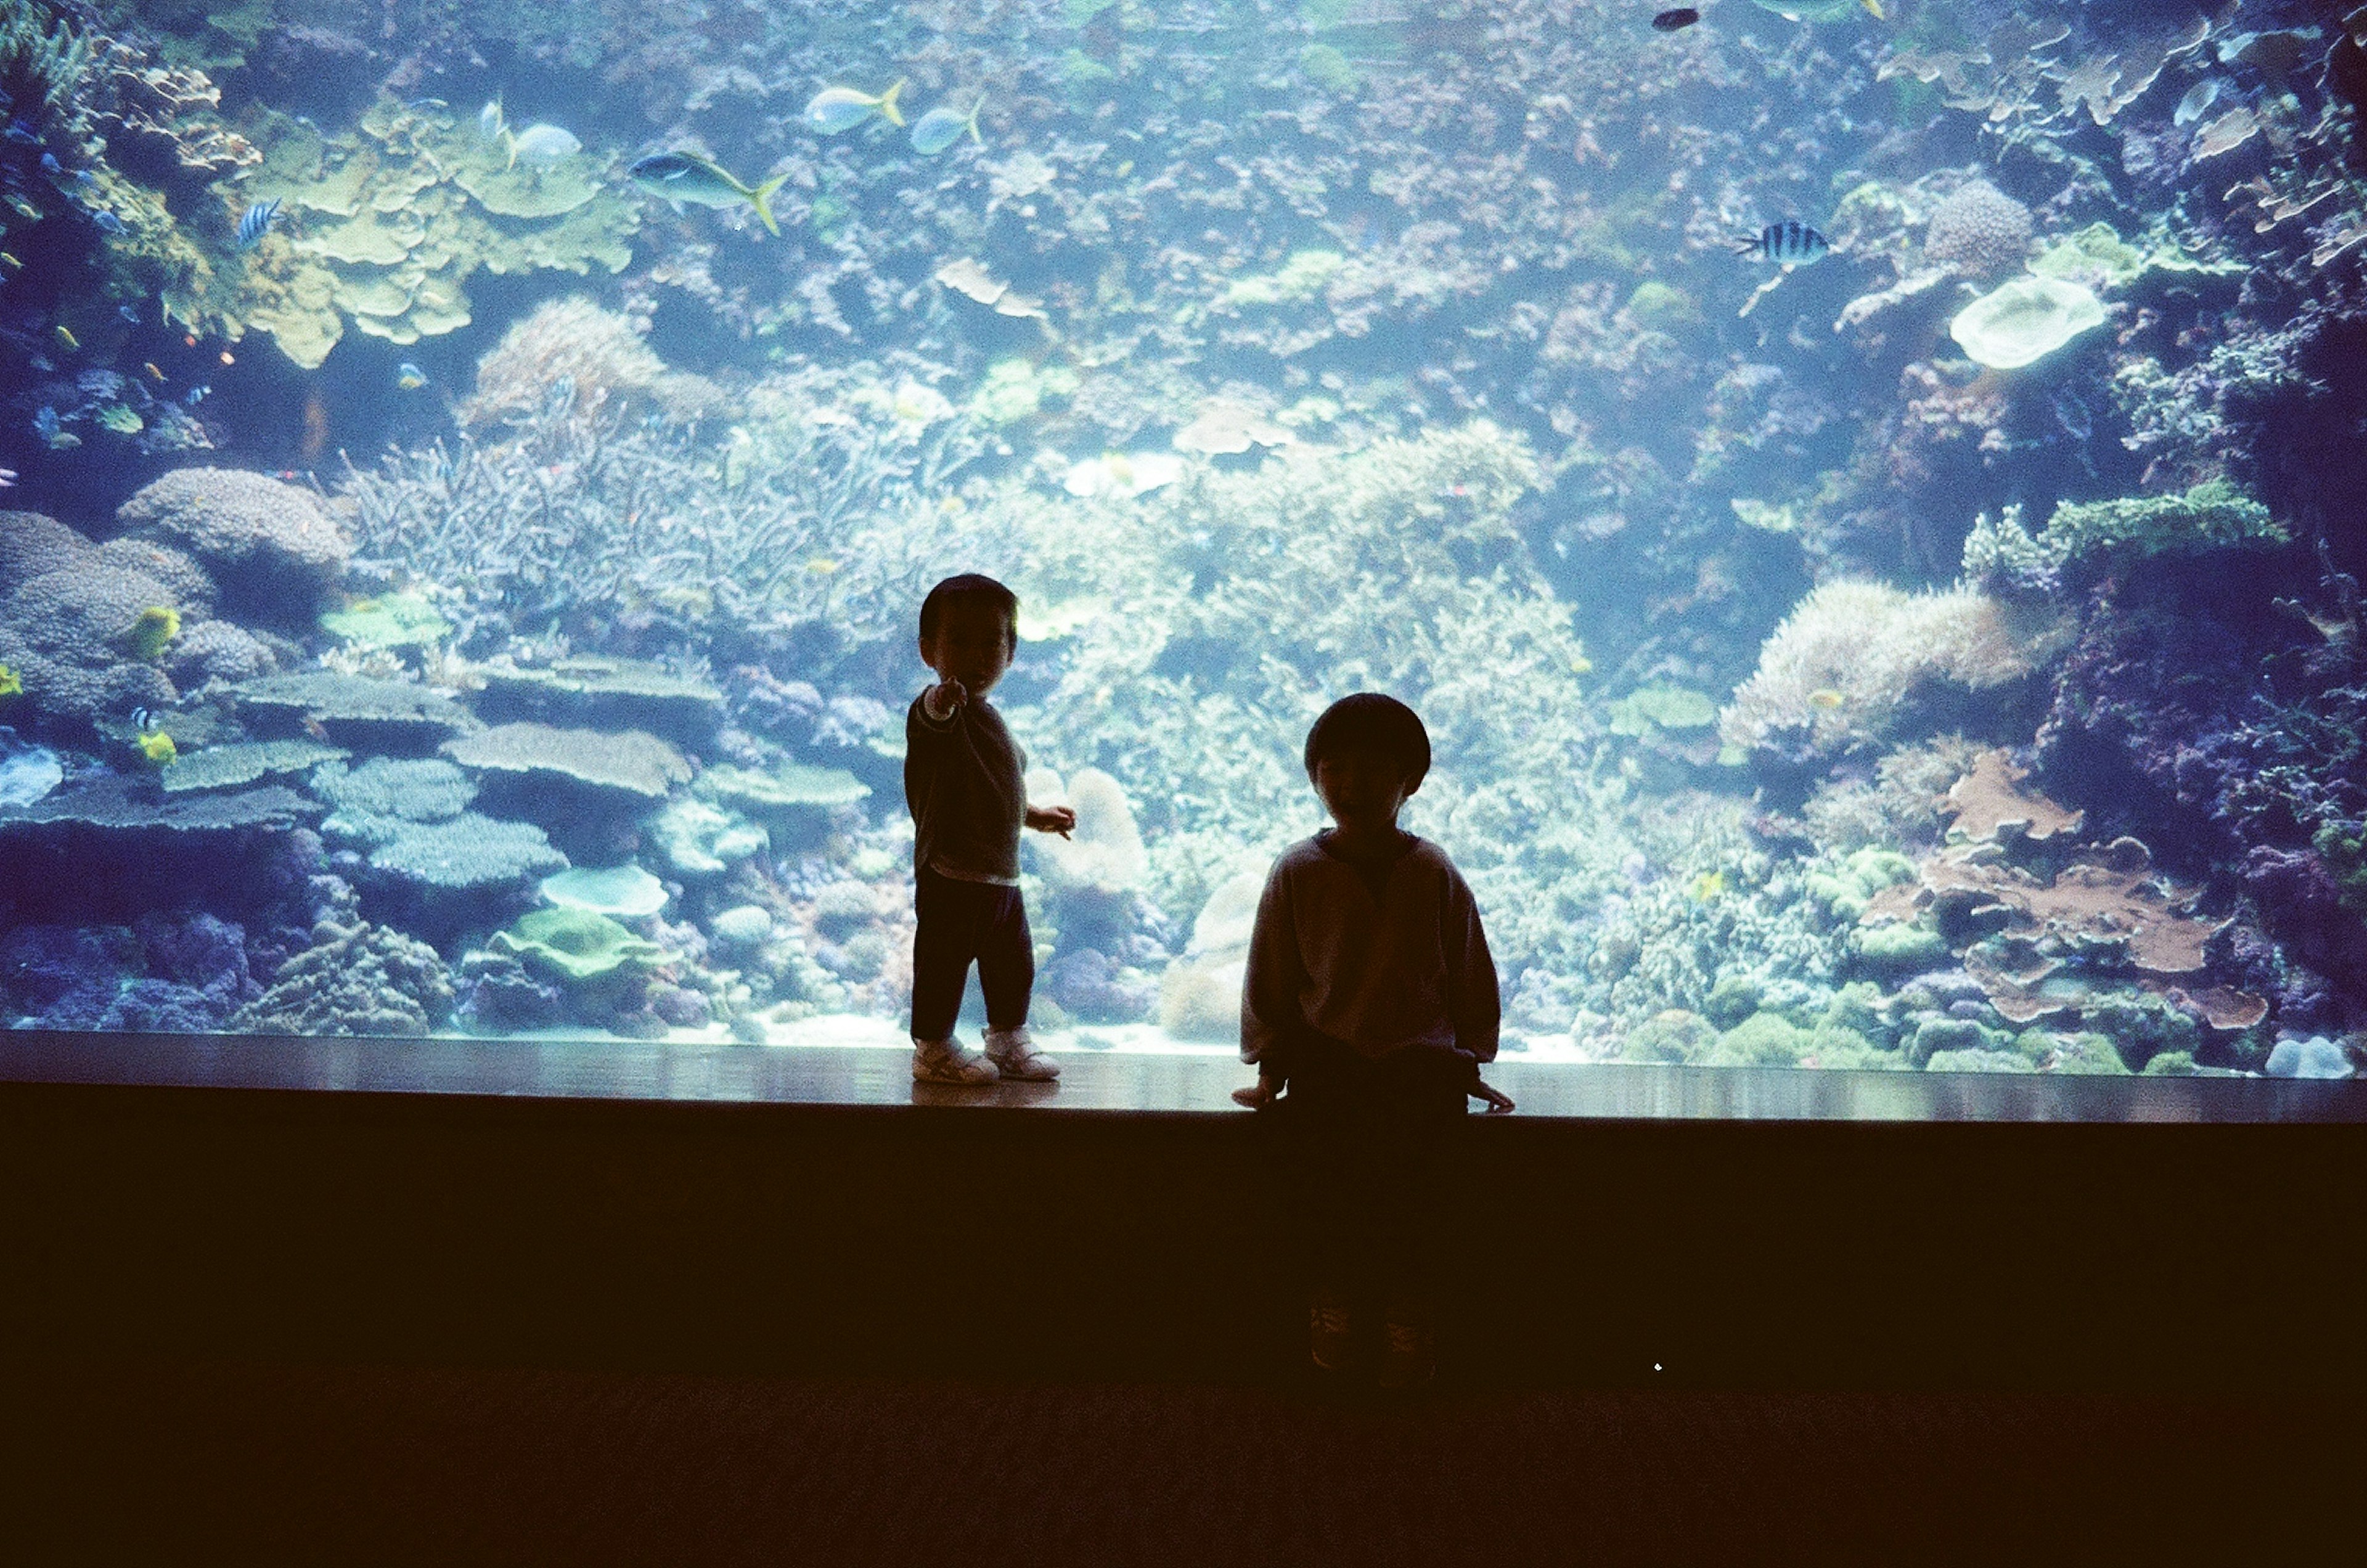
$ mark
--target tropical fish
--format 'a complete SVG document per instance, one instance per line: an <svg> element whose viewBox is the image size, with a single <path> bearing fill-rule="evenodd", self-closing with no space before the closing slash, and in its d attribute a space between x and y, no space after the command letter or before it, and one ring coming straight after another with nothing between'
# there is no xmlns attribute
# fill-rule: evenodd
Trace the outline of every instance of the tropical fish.
<svg viewBox="0 0 2367 1568"><path fill-rule="evenodd" d="M1713 900L1727 891L1727 877L1722 869L1701 873L1693 878L1688 889L1690 896L1696 901L1705 903Z"/></svg>
<svg viewBox="0 0 2367 1568"><path fill-rule="evenodd" d="M835 86L823 89L809 101L800 117L806 128L826 134L836 134L860 125L877 111L897 127L905 124L896 101L906 82L900 78L881 95L869 95L852 88Z"/></svg>
<svg viewBox="0 0 2367 1568"><path fill-rule="evenodd" d="M135 733L150 733L161 727L161 716L145 706L134 707L128 716L128 723Z"/></svg>
<svg viewBox="0 0 2367 1568"><path fill-rule="evenodd" d="M70 352L79 351L81 346L76 337L64 323L54 323L53 333L58 342Z"/></svg>
<svg viewBox="0 0 2367 1568"><path fill-rule="evenodd" d="M22 261L10 253L0 251L0 265L4 265L10 271L21 270L24 265Z"/></svg>
<svg viewBox="0 0 2367 1568"><path fill-rule="evenodd" d="M752 207L769 232L776 236L781 232L770 209L770 198L787 175L776 175L759 186L750 187L710 161L685 152L663 152L641 158L629 166L629 174L634 184L675 204L688 203L717 208L730 208L744 202Z"/></svg>
<svg viewBox="0 0 2367 1568"><path fill-rule="evenodd" d="M396 369L395 385L402 390L415 390L428 385L429 377L414 364L407 361L400 364Z"/></svg>
<svg viewBox="0 0 2367 1568"><path fill-rule="evenodd" d="M185 406L195 408L210 391L210 385L201 385L191 388L184 400Z"/></svg>
<svg viewBox="0 0 2367 1568"><path fill-rule="evenodd" d="M7 488L15 485L18 478L17 471L10 468L0 468L0 488Z"/></svg>
<svg viewBox="0 0 2367 1568"><path fill-rule="evenodd" d="M583 150L581 141L562 127L540 122L508 139L509 164L512 168L522 160L533 166L547 167Z"/></svg>
<svg viewBox="0 0 2367 1568"><path fill-rule="evenodd" d="M946 107L934 107L912 125L909 141L915 151L925 156L933 156L946 150L966 130L975 142L984 145L977 125L979 112L984 102L981 96L966 116L957 109Z"/></svg>
<svg viewBox="0 0 2367 1568"><path fill-rule="evenodd" d="M153 362L143 362L142 367L143 371L155 380L161 383L166 379L164 373Z"/></svg>
<svg viewBox="0 0 2367 1568"><path fill-rule="evenodd" d="M118 314L123 321L134 325L139 324L141 318L136 308L127 303L119 306Z"/></svg>
<svg viewBox="0 0 2367 1568"><path fill-rule="evenodd" d="M1794 220L1769 225L1756 235L1738 237L1735 243L1737 255L1772 261L1786 265L1808 265L1829 253L1831 243L1817 230Z"/></svg>
<svg viewBox="0 0 2367 1568"><path fill-rule="evenodd" d="M501 101L498 97L484 104L477 118L480 139L488 144L500 141L507 129L505 116Z"/></svg>
<svg viewBox="0 0 2367 1568"><path fill-rule="evenodd" d="M236 227L235 243L238 250L244 251L253 247L269 231L280 216L282 202L277 197L249 205L242 216Z"/></svg>
<svg viewBox="0 0 2367 1568"><path fill-rule="evenodd" d="M177 759L177 747L170 735L158 729L139 734L134 743L137 749L147 761L160 769L173 764Z"/></svg>
<svg viewBox="0 0 2367 1568"><path fill-rule="evenodd" d="M1690 27L1700 21L1700 11L1690 7L1680 7L1662 11L1652 17L1650 25L1656 30L1671 33Z"/></svg>
<svg viewBox="0 0 2367 1568"><path fill-rule="evenodd" d="M90 212L93 222L104 232L112 235L119 235L128 231L128 227L113 211L101 208L92 208Z"/></svg>
<svg viewBox="0 0 2367 1568"><path fill-rule="evenodd" d="M1843 694L1833 688L1819 688L1808 694L1806 700L1812 706L1828 711L1840 707L1845 700Z"/></svg>
<svg viewBox="0 0 2367 1568"><path fill-rule="evenodd" d="M62 175L63 172L62 165L52 152L44 150L40 155L40 164L44 174L54 178Z"/></svg>

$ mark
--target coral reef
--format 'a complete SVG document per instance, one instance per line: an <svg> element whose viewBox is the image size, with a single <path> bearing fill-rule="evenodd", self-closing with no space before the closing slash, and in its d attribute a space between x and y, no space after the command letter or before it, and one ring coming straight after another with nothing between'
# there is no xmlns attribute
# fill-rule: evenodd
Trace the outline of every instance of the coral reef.
<svg viewBox="0 0 2367 1568"><path fill-rule="evenodd" d="M425 1034L447 1018L456 994L441 960L432 947L393 930L357 919L344 924L325 920L311 932L311 944L281 964L273 985L237 1013L229 1027L242 1032L276 1034L398 1036Z"/></svg>
<svg viewBox="0 0 2367 1568"><path fill-rule="evenodd" d="M175 470L144 487L118 509L117 523L133 537L152 540L183 550L207 570L224 595L226 611L237 618L308 623L323 592L339 577L353 545L311 493L261 474L203 467Z"/></svg>
<svg viewBox="0 0 2367 1568"><path fill-rule="evenodd" d="M1967 181L1938 204L1931 215L1924 240L1924 254L1930 261L1974 279L1989 278L2019 268L2027 256L2033 231L2031 210L1985 180Z"/></svg>

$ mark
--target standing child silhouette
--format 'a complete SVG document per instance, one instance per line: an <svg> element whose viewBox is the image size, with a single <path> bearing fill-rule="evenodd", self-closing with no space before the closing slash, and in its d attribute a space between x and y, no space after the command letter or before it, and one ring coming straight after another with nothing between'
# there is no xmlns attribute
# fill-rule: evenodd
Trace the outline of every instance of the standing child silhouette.
<svg viewBox="0 0 2367 1568"><path fill-rule="evenodd" d="M965 573L941 581L925 596L919 615L919 652L939 679L916 697L908 713L904 789L915 824L915 934L912 1026L914 1079L970 1086L1002 1078L1049 1080L1059 1077L1059 1066L1035 1048L1026 1029L1035 953L1019 886L1018 844L1022 826L1067 836L1076 823L1069 807L1031 807L1025 799L1025 754L986 697L1016 654L1017 599L1008 588L990 577ZM976 962L989 1021L982 1057L954 1038L962 995L971 963Z"/></svg>

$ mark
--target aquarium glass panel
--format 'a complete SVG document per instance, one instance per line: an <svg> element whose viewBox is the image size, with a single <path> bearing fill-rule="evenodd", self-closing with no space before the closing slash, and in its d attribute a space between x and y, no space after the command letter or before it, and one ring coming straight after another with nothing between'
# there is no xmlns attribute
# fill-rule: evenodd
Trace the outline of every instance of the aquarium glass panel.
<svg viewBox="0 0 2367 1568"><path fill-rule="evenodd" d="M2265 0L1728 0L1695 10L1592 0L827 0L677 6L614 0L10 0L0 39L0 1013L13 1027L120 1032L513 1036L910 1048L917 861L994 917L1050 1051L1230 1051L1268 870L1328 821L1304 750L1317 716L1360 691L1400 698L1427 732L1398 824L1456 868L1485 925L1507 1058L1923 1072L2348 1076L2367 1021L2367 678L2360 619L2367 395L2367 8ZM986 574L1015 594L1005 671L972 662L943 720L912 710L952 666L922 600L955 573ZM951 723L968 774L924 842L907 807L908 735ZM1401 915L1388 858L1361 863L1366 927ZM1464 1045L1489 1044L1467 984Z"/></svg>

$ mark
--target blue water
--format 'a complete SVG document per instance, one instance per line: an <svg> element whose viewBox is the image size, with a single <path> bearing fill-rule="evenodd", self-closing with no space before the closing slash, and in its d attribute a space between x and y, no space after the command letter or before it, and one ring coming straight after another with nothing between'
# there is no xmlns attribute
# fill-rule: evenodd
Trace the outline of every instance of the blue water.
<svg viewBox="0 0 2367 1568"><path fill-rule="evenodd" d="M0 44L0 1011L46 1027L899 1041L910 991L912 837L900 770L921 594L954 571L992 573L1020 595L1017 660L993 697L1077 834L1026 844L1038 1032L1063 1048L1222 1048L1234 1035L1250 908L1273 855L1324 821L1299 756L1312 717L1347 692L1387 690L1423 716L1435 758L1402 823L1447 850L1480 897L1514 1050L1546 1058L1935 1071L2333 1071L2367 1024L2367 685L2358 666L2362 329L2360 44L2314 6L1720 4L1661 28L1650 5L1033 5L370 6L260 0L237 7L28 6Z"/></svg>

